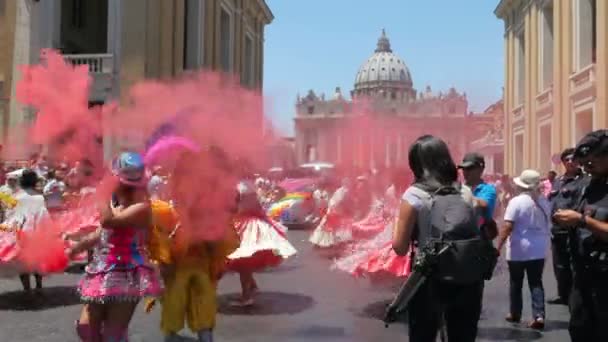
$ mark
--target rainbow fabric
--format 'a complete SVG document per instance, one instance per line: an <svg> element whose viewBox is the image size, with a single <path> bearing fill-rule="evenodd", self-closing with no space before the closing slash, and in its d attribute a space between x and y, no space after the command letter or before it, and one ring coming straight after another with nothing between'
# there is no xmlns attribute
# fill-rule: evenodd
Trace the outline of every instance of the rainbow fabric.
<svg viewBox="0 0 608 342"><path fill-rule="evenodd" d="M299 192L290 193L274 204L268 209L267 213L270 218L276 220L281 217L281 214L295 202L308 199L312 197L311 193Z"/></svg>

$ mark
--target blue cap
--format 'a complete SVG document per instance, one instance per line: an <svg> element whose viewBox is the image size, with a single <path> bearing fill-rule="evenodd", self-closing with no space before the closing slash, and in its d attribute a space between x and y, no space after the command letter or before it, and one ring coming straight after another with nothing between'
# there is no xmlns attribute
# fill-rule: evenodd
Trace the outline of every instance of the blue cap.
<svg viewBox="0 0 608 342"><path fill-rule="evenodd" d="M112 162L112 171L119 179L121 183L133 186L141 186L145 184L145 165L142 157L140 154L132 152L123 152Z"/></svg>

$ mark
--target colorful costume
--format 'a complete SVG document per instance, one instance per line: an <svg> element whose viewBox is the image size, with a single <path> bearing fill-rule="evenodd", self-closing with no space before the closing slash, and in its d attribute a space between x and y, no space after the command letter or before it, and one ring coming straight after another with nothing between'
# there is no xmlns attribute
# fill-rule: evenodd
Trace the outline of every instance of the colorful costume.
<svg viewBox="0 0 608 342"><path fill-rule="evenodd" d="M341 187L333 194L329 202L327 212L323 217L319 224L310 237L309 241L316 246L326 248L350 242L353 238L352 233L352 219L349 218L348 211L347 198L350 194L345 187Z"/></svg>
<svg viewBox="0 0 608 342"><path fill-rule="evenodd" d="M39 275L64 271L68 261L64 251L65 245L53 231L54 227L44 203L44 199L41 195L37 195L33 190L21 190L14 198L4 195L0 196L0 200L9 210L5 220L0 226L0 277L11 278L21 274L34 273ZM45 249L39 249L44 244Z"/></svg>
<svg viewBox="0 0 608 342"><path fill-rule="evenodd" d="M280 224L268 218L262 209L253 186L250 182L241 182L238 187L239 196L238 209L238 213L234 221L234 227L236 232L240 238L240 245L238 249L228 256L229 259L228 268L234 271L257 271L268 267L277 266L289 257L296 254L296 250L289 242L286 236L287 228Z"/></svg>
<svg viewBox="0 0 608 342"><path fill-rule="evenodd" d="M393 222L386 224L384 231L371 240L355 245L347 256L337 260L333 266L334 269L339 269L357 277L384 273L397 277L405 277L411 272L410 256L399 256L392 250L392 242Z"/></svg>
<svg viewBox="0 0 608 342"><path fill-rule="evenodd" d="M406 256L399 256L392 250L392 241L394 221L399 203L393 186L387 190L383 203L381 215L384 219L383 229L375 238L353 245L349 253L334 263L333 268L347 272L357 277L361 276L378 274L383 273L398 277L404 277L410 274L411 268L411 253Z"/></svg>
<svg viewBox="0 0 608 342"><path fill-rule="evenodd" d="M388 220L385 211L385 207L383 202L379 200L375 200L368 215L363 219L354 223L352 227L354 239L367 239L372 237L383 231L386 225Z"/></svg>
<svg viewBox="0 0 608 342"><path fill-rule="evenodd" d="M192 244L188 246L179 246L172 237L171 233L180 234L178 223L177 213L170 204L162 201L153 201L152 206L154 227L149 243L151 256L160 266L172 270L164 273L165 292L162 297L161 330L170 342L184 327L185 320L190 330L198 334L200 341L211 341L211 332L214 327L217 308L216 295L216 287L225 265L227 255L238 247L238 237L234 235L228 236L224 240L216 242L204 242Z"/></svg>
<svg viewBox="0 0 608 342"><path fill-rule="evenodd" d="M146 246L146 237L148 232L143 229L133 228L118 228L112 229L100 228L101 232L100 240L93 252L92 260L85 269L86 273L79 285L79 292L84 303L106 303L116 301L138 301L144 297L162 295L162 288L157 270L148 257L148 252Z"/></svg>

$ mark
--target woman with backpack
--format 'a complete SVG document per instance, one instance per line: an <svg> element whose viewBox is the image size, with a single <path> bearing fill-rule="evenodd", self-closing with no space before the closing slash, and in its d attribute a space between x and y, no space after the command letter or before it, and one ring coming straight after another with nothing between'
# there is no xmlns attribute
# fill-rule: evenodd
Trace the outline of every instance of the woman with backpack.
<svg viewBox="0 0 608 342"><path fill-rule="evenodd" d="M499 235L497 247L499 251L506 245L506 258L508 265L510 277L510 312L505 319L509 322L516 323L521 320L522 308L522 292L524 273L527 275L531 296L533 318L528 327L535 329L544 329L545 316L544 291L542 281L546 252L549 247L551 222L550 217L551 213L549 201L542 195L541 178L540 173L534 170L524 170L521 175L513 180L519 194L512 198L507 205L504 216L504 225Z"/></svg>
<svg viewBox="0 0 608 342"><path fill-rule="evenodd" d="M442 213L435 213L435 204L439 204L435 197L444 197L438 194L445 189L451 189L451 193L445 197L452 201L459 201L466 214L460 216L468 222L460 226L466 226L467 234L480 236L473 204L473 197L470 189L458 183L458 171L445 142L437 137L426 135L419 138L410 146L408 159L410 168L414 175L414 182L405 192L401 201L398 218L393 233L393 250L400 255L406 255L412 243L416 245L418 255L435 235L437 227L432 224L433 215ZM447 282L435 274L431 274L420 287L408 304L409 336L411 342L428 342L435 341L442 322L446 324L448 340L462 342L476 341L477 327L481 310L483 287L483 279L464 284L456 284ZM467 238L466 233L461 238Z"/></svg>

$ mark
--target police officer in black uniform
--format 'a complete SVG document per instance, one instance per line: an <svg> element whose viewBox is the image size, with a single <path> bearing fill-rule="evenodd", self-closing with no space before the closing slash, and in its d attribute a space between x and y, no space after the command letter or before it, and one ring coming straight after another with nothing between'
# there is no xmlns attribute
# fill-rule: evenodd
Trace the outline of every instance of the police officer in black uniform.
<svg viewBox="0 0 608 342"><path fill-rule="evenodd" d="M577 209L578 201L582 188L583 174L578 164L574 159L575 148L567 148L561 154L561 161L565 169L565 173L555 179L549 198L552 205L552 214L561 209ZM558 297L547 301L552 304L560 304L567 305L570 292L572 285L572 272L571 267L568 236L569 232L568 228L554 222L551 230L552 236L551 240L552 244L553 267L556 280Z"/></svg>
<svg viewBox="0 0 608 342"><path fill-rule="evenodd" d="M573 259L574 282L569 301L571 316L569 326L570 335L573 342L608 341L608 130L602 129L588 134L578 143L574 156L590 175L589 184L585 185L580 198L578 211L570 210L557 210L553 217L556 222L566 227L574 227L570 246Z"/></svg>

